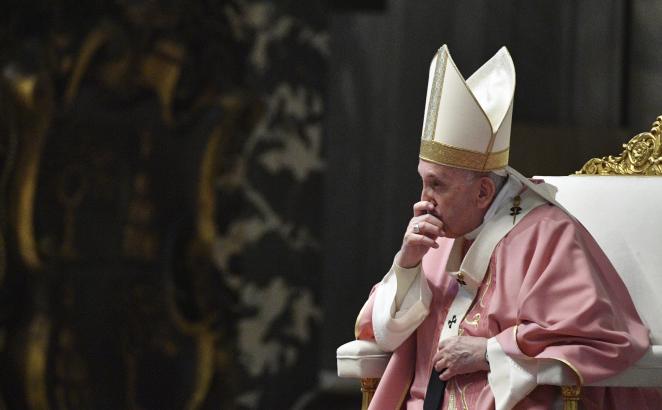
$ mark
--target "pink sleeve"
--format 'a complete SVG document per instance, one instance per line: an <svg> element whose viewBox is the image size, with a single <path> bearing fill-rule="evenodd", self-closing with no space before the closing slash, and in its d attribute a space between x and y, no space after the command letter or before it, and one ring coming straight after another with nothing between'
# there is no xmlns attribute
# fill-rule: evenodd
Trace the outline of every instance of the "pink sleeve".
<svg viewBox="0 0 662 410"><path fill-rule="evenodd" d="M373 286L368 299L360 311L356 320L355 329L355 335L356 339L369 340L374 340L375 338L372 325L372 312L376 294L376 290L379 285Z"/></svg>
<svg viewBox="0 0 662 410"><path fill-rule="evenodd" d="M512 238L511 246L519 243L521 248L508 255L500 255L506 266L500 266L505 281L511 279L522 286L512 295L517 297L509 303L516 303L516 321L496 336L505 353L514 358L549 358L563 361L577 372L584 383L591 383L611 376L627 368L644 354L649 345L649 332L640 320L625 286L611 264L595 242L579 223L567 217L544 219L521 233L521 238ZM499 251L503 253L509 246L502 246Z"/></svg>

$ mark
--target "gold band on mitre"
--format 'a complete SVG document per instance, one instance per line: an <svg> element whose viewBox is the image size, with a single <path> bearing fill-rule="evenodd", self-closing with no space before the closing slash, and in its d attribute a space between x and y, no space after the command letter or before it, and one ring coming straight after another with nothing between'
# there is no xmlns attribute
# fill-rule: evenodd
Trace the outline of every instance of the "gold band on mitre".
<svg viewBox="0 0 662 410"><path fill-rule="evenodd" d="M509 153L509 148L501 151L489 153L482 153L455 147L431 140L421 140L419 157L424 160L442 165L444 165L476 171L489 171L502 168L508 165Z"/></svg>

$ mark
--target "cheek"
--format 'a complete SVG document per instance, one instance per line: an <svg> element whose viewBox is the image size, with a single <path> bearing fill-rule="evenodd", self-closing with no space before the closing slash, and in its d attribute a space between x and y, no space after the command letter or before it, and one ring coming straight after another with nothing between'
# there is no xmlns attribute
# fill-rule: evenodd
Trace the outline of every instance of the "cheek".
<svg viewBox="0 0 662 410"><path fill-rule="evenodd" d="M433 200L435 204L435 207L433 212L435 216L442 220L442 222L446 223L446 221L453 212L452 207L450 203L447 199L442 196L436 196Z"/></svg>
<svg viewBox="0 0 662 410"><path fill-rule="evenodd" d="M455 204L455 196L453 192L446 191L442 193L435 195L435 199L439 208L443 210L444 212L448 212L449 209L454 208Z"/></svg>
<svg viewBox="0 0 662 410"><path fill-rule="evenodd" d="M444 223L455 225L458 217L462 215L465 210L466 205L456 200L458 198L444 198L436 209L438 209L444 219Z"/></svg>

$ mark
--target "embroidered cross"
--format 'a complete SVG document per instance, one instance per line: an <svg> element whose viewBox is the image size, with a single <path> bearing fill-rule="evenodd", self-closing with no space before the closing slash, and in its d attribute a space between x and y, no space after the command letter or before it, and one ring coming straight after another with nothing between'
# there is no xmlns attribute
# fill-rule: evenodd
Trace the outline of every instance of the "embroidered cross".
<svg viewBox="0 0 662 410"><path fill-rule="evenodd" d="M516 218L516 216L520 214L522 209L519 205L520 205L521 199L519 195L518 195L513 198L513 207L510 208L511 213L509 214L514 217L513 218L513 224L515 224Z"/></svg>
<svg viewBox="0 0 662 410"><path fill-rule="evenodd" d="M453 324L457 323L456 315L453 315L452 319L448 321L448 324L449 328L452 328Z"/></svg>
<svg viewBox="0 0 662 410"><path fill-rule="evenodd" d="M464 278L463 272L459 272L456 279L459 284L464 286L465 284L466 286L466 281L465 283Z"/></svg>

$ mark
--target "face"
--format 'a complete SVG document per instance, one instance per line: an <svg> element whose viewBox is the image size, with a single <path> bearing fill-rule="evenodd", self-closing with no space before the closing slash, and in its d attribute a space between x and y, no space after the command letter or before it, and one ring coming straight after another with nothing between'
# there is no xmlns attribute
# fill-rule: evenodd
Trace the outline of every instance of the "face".
<svg viewBox="0 0 662 410"><path fill-rule="evenodd" d="M494 185L488 177L475 175L469 172L446 166L420 160L418 170L422 180L421 200L431 202L435 209L430 212L444 223L442 236L453 238L462 236L479 226L494 196L494 192L489 192L490 186Z"/></svg>

